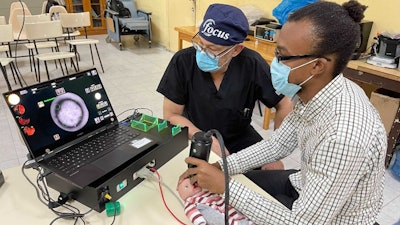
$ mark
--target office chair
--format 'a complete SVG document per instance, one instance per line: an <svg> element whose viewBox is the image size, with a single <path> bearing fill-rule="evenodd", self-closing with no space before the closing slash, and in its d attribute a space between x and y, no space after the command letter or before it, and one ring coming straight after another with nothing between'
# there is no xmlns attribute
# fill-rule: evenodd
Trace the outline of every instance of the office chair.
<svg viewBox="0 0 400 225"><path fill-rule="evenodd" d="M60 14L63 13L68 13L65 7L60 5L54 5L56 6L51 6L49 10L49 13L52 20L60 20ZM63 28L63 34L64 40L71 39L76 39L74 38L81 35L79 29L77 29Z"/></svg>
<svg viewBox="0 0 400 225"><path fill-rule="evenodd" d="M147 36L148 40L149 47L151 47L152 34L151 27L151 13L147 12L137 9L133 1L131 0L108 0L107 7L105 13L108 35L105 41L109 43L113 40L119 42L119 47L121 51L122 49L121 35L133 35L135 41L139 41L139 35L143 35ZM111 7L114 1L120 2L123 4L124 8L129 10L131 16L122 15L122 13L117 11Z"/></svg>
<svg viewBox="0 0 400 225"><path fill-rule="evenodd" d="M10 25L11 23L13 32L14 40L26 40L26 36L24 31L21 31L22 26L21 28L20 22L19 22L17 17L21 15L21 16L25 15L26 16L31 15L31 13L28 8L21 8L13 7L10 11L9 23Z"/></svg>
<svg viewBox="0 0 400 225"><path fill-rule="evenodd" d="M6 56L9 57L8 52L9 50L9 46L2 43L0 45L0 52L4 52L8 55ZM0 16L0 25L7 25L7 23L5 17L6 16Z"/></svg>
<svg viewBox="0 0 400 225"><path fill-rule="evenodd" d="M65 75L61 61L62 59L64 62L65 68L68 75L68 70L65 59L70 59L71 63L74 68L76 72L78 71L74 63L73 59L76 55L74 53L67 51L59 51L57 39L58 38L62 37L63 32L62 31L61 21L48 21L50 22L30 23L25 24L26 28L26 35L29 41L31 41L36 45L38 41L43 40L53 39L56 43L57 47L55 52L50 52L40 53L34 56L37 62L37 79L40 83L40 61L43 61L44 63L48 79L50 79L47 63L47 61L52 60L56 60L59 62L63 75Z"/></svg>
<svg viewBox="0 0 400 225"><path fill-rule="evenodd" d="M51 6L49 10L50 18L51 16L52 20L59 20L60 17L59 14L64 13L68 13L65 7L64 6L56 5L55 6Z"/></svg>
<svg viewBox="0 0 400 225"><path fill-rule="evenodd" d="M30 64L30 68L32 72L33 71L32 67L33 67L36 75L36 67L33 59L35 54L38 54L38 49L50 48L53 52L57 46L56 42L55 41L47 40L42 41L35 44L31 42L28 39L28 44L27 42L24 46L28 49L28 55ZM34 23L47 22L51 21L50 15L48 14L40 14L38 15L26 15L25 17L22 15L18 15L17 18L18 21L20 26L22 27L22 23L26 24L29 23ZM25 27L22 32L26 35L25 29Z"/></svg>
<svg viewBox="0 0 400 225"><path fill-rule="evenodd" d="M16 76L22 88L23 86L22 81L26 84L25 80L19 74L14 63L15 59L12 57L10 43L11 42L15 41L14 40L12 29L12 25L0 25L0 30L3 32L0 32L0 43L4 43L3 47L4 46L7 46L7 52L6 50L7 56L5 57L0 57L0 68L2 72L8 88L8 90L11 90L11 86L8 78L6 66L10 65L9 66L13 74L15 84L16 82Z"/></svg>
<svg viewBox="0 0 400 225"><path fill-rule="evenodd" d="M44 1L43 1L41 9L41 14L46 14L47 13L46 10L47 2L49 1L46 0Z"/></svg>
<svg viewBox="0 0 400 225"><path fill-rule="evenodd" d="M86 28L87 27L91 25L90 18L90 13L88 12L82 12L78 13L64 13L60 14L60 19L62 27L67 29L84 28L85 36L85 38L77 38L73 40L67 40L66 43L68 43L72 48L75 54L78 69L79 71L78 56L77 46L87 45L89 46L91 55L92 63L94 66L94 60L92 48L92 44L95 47L99 62L101 66L103 72L104 74L104 70L103 66L97 46L99 42L99 40L95 39L89 39L87 35Z"/></svg>
<svg viewBox="0 0 400 225"><path fill-rule="evenodd" d="M17 8L23 8L28 11L29 11L28 7L25 2L21 1L22 2L18 1L14 1L16 2L12 2L10 5L10 15L12 11ZM10 21L9 22L10 24Z"/></svg>

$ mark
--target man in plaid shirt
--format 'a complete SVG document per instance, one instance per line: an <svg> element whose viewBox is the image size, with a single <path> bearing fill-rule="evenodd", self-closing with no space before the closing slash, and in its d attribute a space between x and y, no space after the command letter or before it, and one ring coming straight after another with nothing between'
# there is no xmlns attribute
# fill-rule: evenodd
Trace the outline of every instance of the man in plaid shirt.
<svg viewBox="0 0 400 225"><path fill-rule="evenodd" d="M387 145L386 133L379 115L361 88L351 81L345 78L342 73L355 49L360 36L359 24L367 7L360 4L356 1L350 1L340 5L332 2L320 1L308 5L294 12L283 26L277 44L276 55L271 64L271 78L276 91L292 98L297 95L298 101L293 112L288 115L280 126L268 140L264 140L228 157L227 163L229 175L248 172L247 176L282 203L280 204L265 198L231 178L229 184L230 204L256 224L322 224L346 224L369 225L374 224L383 202L384 162ZM180 180L191 176L191 181L212 192L221 194L225 192L224 174L221 170L222 162L211 164L199 159L189 157L185 161L198 167L189 169L182 174ZM264 164L284 158L296 149L301 150L301 170L249 171Z"/></svg>

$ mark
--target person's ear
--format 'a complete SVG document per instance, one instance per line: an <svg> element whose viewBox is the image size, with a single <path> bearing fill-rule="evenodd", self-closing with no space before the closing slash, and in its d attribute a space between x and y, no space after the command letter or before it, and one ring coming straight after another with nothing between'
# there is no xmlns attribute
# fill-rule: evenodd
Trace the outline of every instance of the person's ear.
<svg viewBox="0 0 400 225"><path fill-rule="evenodd" d="M311 74L320 74L324 73L327 70L328 64L329 63L331 62L329 61L325 58L317 58L319 59L315 61L314 66L311 72Z"/></svg>
<svg viewBox="0 0 400 225"><path fill-rule="evenodd" d="M238 55L242 51L244 47L243 43L239 43L241 44L237 44L232 51L232 57L234 57Z"/></svg>

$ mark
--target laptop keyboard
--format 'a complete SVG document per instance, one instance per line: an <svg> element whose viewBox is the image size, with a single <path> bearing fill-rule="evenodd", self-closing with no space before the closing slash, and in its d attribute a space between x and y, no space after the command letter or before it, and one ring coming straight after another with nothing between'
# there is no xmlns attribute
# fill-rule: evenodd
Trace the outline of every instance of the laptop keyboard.
<svg viewBox="0 0 400 225"><path fill-rule="evenodd" d="M108 153L114 149L130 141L135 137L139 135L139 132L127 132L126 128L127 130L132 128L121 126L116 127L118 128L104 132L98 136L80 145L73 147L65 153L64 152L55 156L49 161L49 165L55 168L64 172L69 175L72 175L77 172L79 168L95 160Z"/></svg>

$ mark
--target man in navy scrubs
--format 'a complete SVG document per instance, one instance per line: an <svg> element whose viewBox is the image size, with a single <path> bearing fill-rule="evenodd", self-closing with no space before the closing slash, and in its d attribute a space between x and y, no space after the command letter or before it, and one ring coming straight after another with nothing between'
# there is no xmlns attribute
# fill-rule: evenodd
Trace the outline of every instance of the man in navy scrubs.
<svg viewBox="0 0 400 225"><path fill-rule="evenodd" d="M232 154L262 140L262 138L250 124L253 111L256 101L259 100L269 108L276 107L276 115L274 123L275 128L279 126L283 119L292 109L292 104L290 99L276 93L272 85L269 66L259 53L244 47L243 42L247 36L249 25L247 19L241 10L233 6L221 4L211 4L207 10L198 32L192 39L193 46L179 51L172 58L158 86L157 91L164 95L163 113L165 118L174 124L189 127L189 138L198 131L207 131L211 129L216 129L223 135L227 154ZM221 157L221 150L218 142L214 137L212 150ZM263 167L265 169L282 169L283 164L280 162Z"/></svg>

